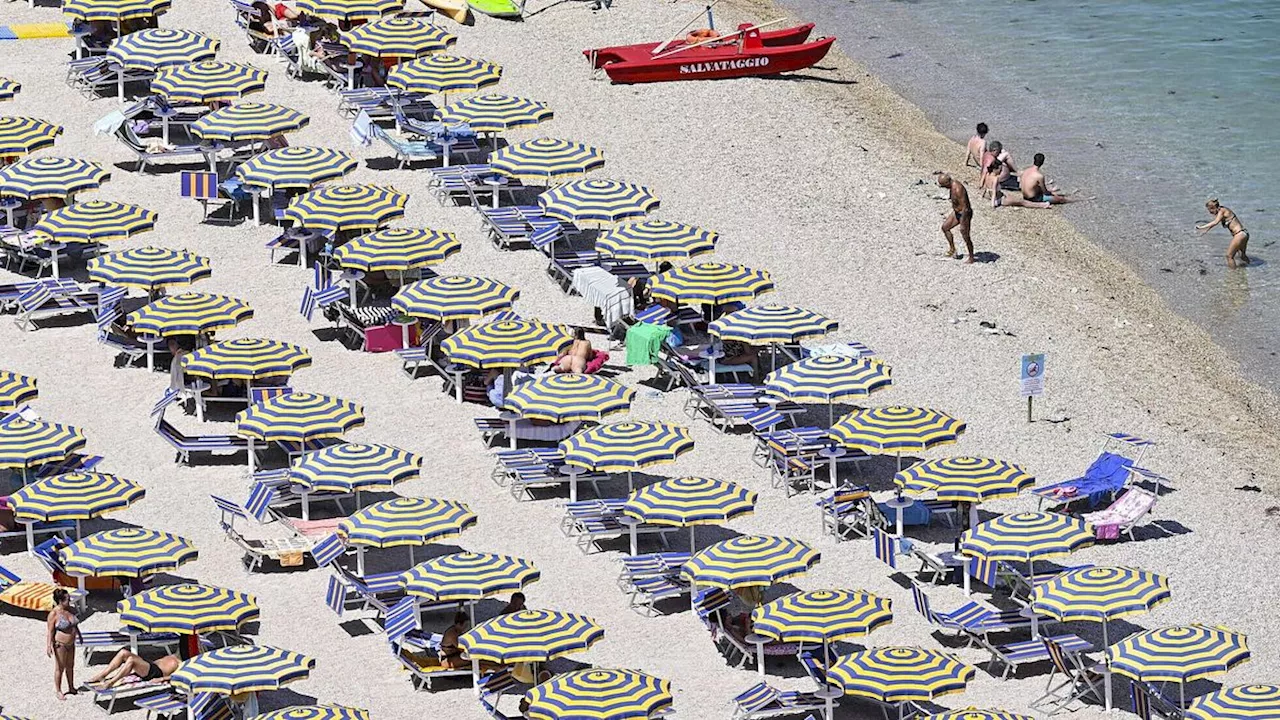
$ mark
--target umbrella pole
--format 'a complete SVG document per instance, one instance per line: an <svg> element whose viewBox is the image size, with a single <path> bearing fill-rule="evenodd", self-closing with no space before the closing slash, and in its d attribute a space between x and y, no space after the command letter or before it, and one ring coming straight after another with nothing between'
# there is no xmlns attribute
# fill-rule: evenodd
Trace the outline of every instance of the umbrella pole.
<svg viewBox="0 0 1280 720"><path fill-rule="evenodd" d="M1104 642L1103 646L1104 680L1105 710L1109 712L1113 706L1113 697L1112 678L1110 666L1110 660L1108 650L1109 646L1108 631L1108 620L1104 618L1103 625L1103 634Z"/></svg>
<svg viewBox="0 0 1280 720"><path fill-rule="evenodd" d="M633 473L629 470L627 474L628 480L628 493L634 492L633 477Z"/></svg>
<svg viewBox="0 0 1280 720"><path fill-rule="evenodd" d="M1029 558L1027 562L1031 590L1029 594L1029 601L1028 606L1031 610L1031 627L1033 639L1040 638L1038 626L1038 617L1034 610L1033 605L1035 586L1035 580L1034 561Z"/></svg>
<svg viewBox="0 0 1280 720"><path fill-rule="evenodd" d="M830 396L828 397L829 413L829 420L828 427L830 428L834 426L834 399Z"/></svg>
<svg viewBox="0 0 1280 720"><path fill-rule="evenodd" d="M75 537L78 542L82 537L81 520L76 518L75 523ZM33 526L28 525L28 529Z"/></svg>
<svg viewBox="0 0 1280 720"><path fill-rule="evenodd" d="M362 577L365 575L365 551L363 545L357 545L357 574Z"/></svg>
<svg viewBox="0 0 1280 720"><path fill-rule="evenodd" d="M410 566L416 565L415 557L415 553L414 546L410 544L409 548Z"/></svg>
<svg viewBox="0 0 1280 720"><path fill-rule="evenodd" d="M695 534L696 526L691 525L689 526L690 534L690 551L691 557L696 551L696 547Z"/></svg>
<svg viewBox="0 0 1280 720"><path fill-rule="evenodd" d="M638 523L631 523L629 532L630 544L630 550L633 557L638 554L638 530L637 532Z"/></svg>
<svg viewBox="0 0 1280 720"><path fill-rule="evenodd" d="M28 552L32 554L34 553L34 521L25 522L25 526L28 548Z"/></svg>
<svg viewBox="0 0 1280 720"><path fill-rule="evenodd" d="M969 529L975 528L979 521L979 516L976 502L969 503Z"/></svg>
<svg viewBox="0 0 1280 720"><path fill-rule="evenodd" d="M309 492L301 492L302 516L303 521L309 521Z"/></svg>
<svg viewBox="0 0 1280 720"><path fill-rule="evenodd" d="M247 458L249 473L251 477L254 474L255 470L255 455L254 440L251 436L248 440L247 449Z"/></svg>

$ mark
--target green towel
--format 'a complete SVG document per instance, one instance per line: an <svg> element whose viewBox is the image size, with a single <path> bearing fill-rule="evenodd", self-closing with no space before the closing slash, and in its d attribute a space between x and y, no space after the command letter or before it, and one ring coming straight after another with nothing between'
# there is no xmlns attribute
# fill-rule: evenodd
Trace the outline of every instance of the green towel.
<svg viewBox="0 0 1280 720"><path fill-rule="evenodd" d="M648 323L639 323L628 329L626 337L626 361L629 366L654 364L664 342L671 333L671 328L665 325L656 325Z"/></svg>

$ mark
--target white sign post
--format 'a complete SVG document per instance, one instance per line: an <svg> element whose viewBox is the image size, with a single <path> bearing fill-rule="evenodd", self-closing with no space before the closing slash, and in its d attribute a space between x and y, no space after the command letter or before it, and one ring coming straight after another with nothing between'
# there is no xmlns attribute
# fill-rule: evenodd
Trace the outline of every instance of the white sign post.
<svg viewBox="0 0 1280 720"><path fill-rule="evenodd" d="M1027 423L1032 422L1033 398L1043 394L1045 383L1045 355L1041 353L1022 355L1021 363L1020 386L1022 395L1027 398Z"/></svg>

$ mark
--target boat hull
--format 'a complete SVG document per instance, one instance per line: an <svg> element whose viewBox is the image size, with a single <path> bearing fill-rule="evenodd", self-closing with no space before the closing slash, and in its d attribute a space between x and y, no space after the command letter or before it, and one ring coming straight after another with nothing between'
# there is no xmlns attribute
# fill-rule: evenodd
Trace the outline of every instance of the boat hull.
<svg viewBox="0 0 1280 720"><path fill-rule="evenodd" d="M603 69L614 83L625 84L730 78L771 75L804 69L821 61L829 51L836 38L824 38L811 42L806 42L814 26L809 24L772 32L749 31L740 43L732 41L683 49L675 43L656 55L652 52L662 43L648 43L583 51L595 69Z"/></svg>
<svg viewBox="0 0 1280 720"><path fill-rule="evenodd" d="M473 20L469 6L466 0L423 0L424 4L438 11L443 15L460 24L469 25L473 23Z"/></svg>
<svg viewBox="0 0 1280 720"><path fill-rule="evenodd" d="M510 0L468 0L469 5L477 12L493 17L509 19L520 18L522 14L520 7Z"/></svg>

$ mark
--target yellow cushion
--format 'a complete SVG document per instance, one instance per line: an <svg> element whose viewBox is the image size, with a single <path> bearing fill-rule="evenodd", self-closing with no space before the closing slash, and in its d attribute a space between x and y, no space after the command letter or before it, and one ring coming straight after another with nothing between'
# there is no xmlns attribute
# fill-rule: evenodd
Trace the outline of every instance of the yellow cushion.
<svg viewBox="0 0 1280 720"><path fill-rule="evenodd" d="M63 23L37 23L35 24L25 24L11 25L10 29L18 39L29 39L69 37L67 26Z"/></svg>

